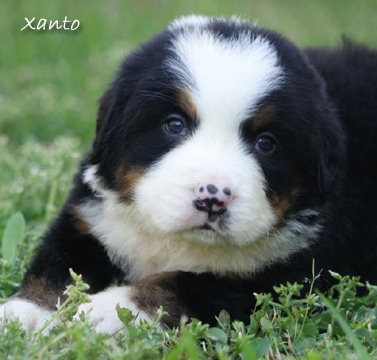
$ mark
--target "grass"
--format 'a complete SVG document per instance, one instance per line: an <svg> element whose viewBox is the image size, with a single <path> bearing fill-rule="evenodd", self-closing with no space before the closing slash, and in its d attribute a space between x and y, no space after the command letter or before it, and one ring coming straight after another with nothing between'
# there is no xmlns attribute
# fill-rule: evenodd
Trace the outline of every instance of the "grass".
<svg viewBox="0 0 377 360"><path fill-rule="evenodd" d="M377 2L370 0L359 2L348 0L229 1L225 0L188 1L168 0L103 1L79 2L71 0L50 1L4 0L0 2L1 65L0 70L0 237L0 296L5 300L16 291L37 246L39 239L62 204L68 191L80 157L87 151L94 133L97 101L109 82L122 58L138 45L158 32L177 16L193 13L217 16L236 14L282 32L300 46L338 46L344 33L354 41L373 45L377 44ZM238 359L279 358L328 359L377 358L376 289L369 286L368 295L362 298L354 297L359 281L335 275L340 284L324 298L314 293L300 301L294 296L301 288L296 284L288 284L276 289L280 295L280 303L273 303L269 295L257 295L258 306L251 316L249 327L239 322L231 322L226 313L220 314L218 326L213 328L194 320L190 325L160 333L156 331L156 323L134 326L132 316L125 310L119 310L125 325L124 333L117 338L96 334L87 322L71 323L70 314L82 299L79 295L80 281L64 311L62 324L48 335L24 333L16 321L0 331L0 353L6 359L159 359ZM71 20L78 19L81 24L76 32L19 30L26 24L25 16L63 21L65 15Z"/></svg>

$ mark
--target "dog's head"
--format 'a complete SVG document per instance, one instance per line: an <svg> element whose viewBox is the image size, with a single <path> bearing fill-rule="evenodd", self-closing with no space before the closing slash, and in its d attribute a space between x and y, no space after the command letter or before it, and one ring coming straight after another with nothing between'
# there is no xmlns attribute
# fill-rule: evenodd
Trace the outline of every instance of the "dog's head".
<svg viewBox="0 0 377 360"><path fill-rule="evenodd" d="M288 227L292 236L306 230L319 214L333 181L342 152L342 133L333 110L326 97L324 84L298 49L287 40L273 32L253 26L239 20L210 19L201 17L187 17L176 21L160 34L127 58L121 67L117 78L102 99L98 117L97 132L91 156L91 164L86 171L84 178L98 195L104 198L110 197L136 219L138 227L152 233L168 236L173 233L183 240L215 245L232 244L240 247L267 239ZM289 236L281 241L292 242Z"/></svg>

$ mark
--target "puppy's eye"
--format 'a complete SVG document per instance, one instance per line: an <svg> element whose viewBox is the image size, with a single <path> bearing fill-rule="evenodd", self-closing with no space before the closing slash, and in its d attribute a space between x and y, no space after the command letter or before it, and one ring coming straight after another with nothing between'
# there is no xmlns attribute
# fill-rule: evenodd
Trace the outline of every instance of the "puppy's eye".
<svg viewBox="0 0 377 360"><path fill-rule="evenodd" d="M256 143L255 148L256 150L268 153L272 152L275 148L276 144L276 140L271 136L267 135L263 135L259 137Z"/></svg>
<svg viewBox="0 0 377 360"><path fill-rule="evenodd" d="M185 136L186 134L186 130L184 120L179 116L175 115L170 117L166 120L165 127L166 131L171 134Z"/></svg>

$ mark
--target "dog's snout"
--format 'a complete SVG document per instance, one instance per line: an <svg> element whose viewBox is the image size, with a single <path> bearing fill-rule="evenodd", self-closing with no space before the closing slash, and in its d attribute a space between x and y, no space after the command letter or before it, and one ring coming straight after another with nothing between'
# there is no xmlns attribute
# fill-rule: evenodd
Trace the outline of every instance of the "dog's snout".
<svg viewBox="0 0 377 360"><path fill-rule="evenodd" d="M233 197L230 187L226 186L219 186L220 184L211 184L203 185L201 184L197 187L195 192L196 198L193 203L197 210L204 211L208 212L211 218L217 215L221 215L227 211L227 208Z"/></svg>

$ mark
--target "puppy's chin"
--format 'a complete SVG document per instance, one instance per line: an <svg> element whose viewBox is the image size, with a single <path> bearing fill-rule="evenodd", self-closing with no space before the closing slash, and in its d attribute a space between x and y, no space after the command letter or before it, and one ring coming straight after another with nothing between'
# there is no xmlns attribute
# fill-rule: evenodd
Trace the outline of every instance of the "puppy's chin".
<svg viewBox="0 0 377 360"><path fill-rule="evenodd" d="M205 226L194 228L189 230L183 231L180 234L182 240L201 244L209 246L223 246L232 244L232 239L224 234L218 232L212 228Z"/></svg>

